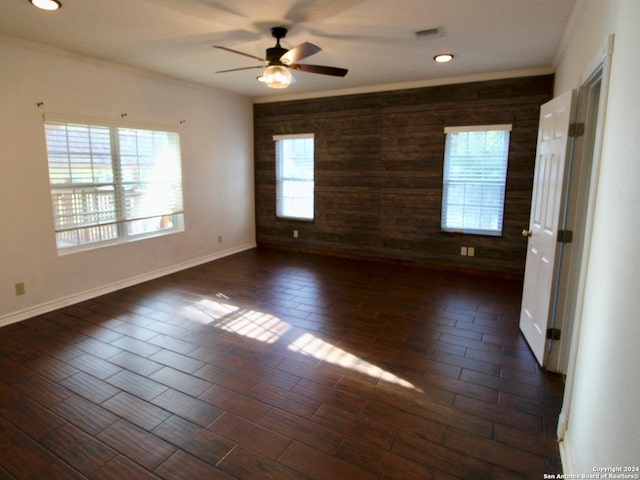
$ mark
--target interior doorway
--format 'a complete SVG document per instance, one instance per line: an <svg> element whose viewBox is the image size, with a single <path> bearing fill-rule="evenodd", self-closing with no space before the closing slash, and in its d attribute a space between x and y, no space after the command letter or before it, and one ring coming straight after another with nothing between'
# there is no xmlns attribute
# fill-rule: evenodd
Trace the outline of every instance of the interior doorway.
<svg viewBox="0 0 640 480"><path fill-rule="evenodd" d="M574 139L568 191L566 195L564 216L562 229L571 232L572 241L565 244L558 274L559 275L552 314L554 318L553 327L561 332L560 340L549 341L546 368L555 372L566 374L568 369L570 351L578 305L581 303L580 280L583 270L585 247L589 244L590 232L588 225L590 199L595 195L595 185L593 181L596 135L598 128L602 83L603 65L601 65L583 85L578 93L575 125L576 135Z"/></svg>
<svg viewBox="0 0 640 480"><path fill-rule="evenodd" d="M579 114L585 125L585 136L577 146L583 150L575 153L588 160L588 169L584 173L584 180L588 189L586 192L577 192L574 198L576 210L580 210L582 215L576 214L576 228L580 229L582 241L572 254L571 263L567 262L566 268L562 273L561 283L563 287L562 295L563 301L557 306L569 323L565 326L571 330L553 358L555 363L566 375L563 403L558 420L557 433L562 461L566 471L574 471L573 466L567 464L573 456L565 450L564 436L567 429L570 415L577 358L580 347L580 331L584 300L585 287L588 274L588 263L597 194L608 93L609 77L612 59L614 36L610 35L607 39L601 55L593 63L580 90Z"/></svg>
<svg viewBox="0 0 640 480"><path fill-rule="evenodd" d="M579 89L571 127L571 142L567 143L567 166L563 181L563 198L559 215L553 217L553 223L558 232L558 246L556 252L552 292L537 309L545 309L546 339L543 345L539 346L536 356L540 364L547 370L567 375L567 391L571 389L572 374L578 347L578 335L584 300L584 289L588 272L588 260L597 191L603 127L613 43L613 36L609 36L602 52L591 65L584 76L585 80ZM528 271L526 267L521 316L521 325L526 305L525 301ZM522 233L530 237L533 232L530 227Z"/></svg>

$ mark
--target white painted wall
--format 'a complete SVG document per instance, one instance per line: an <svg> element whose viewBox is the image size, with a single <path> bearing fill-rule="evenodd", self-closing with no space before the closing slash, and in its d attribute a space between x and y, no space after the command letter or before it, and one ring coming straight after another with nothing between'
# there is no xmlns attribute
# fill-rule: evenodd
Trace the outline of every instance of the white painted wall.
<svg viewBox="0 0 640 480"><path fill-rule="evenodd" d="M583 73L602 48L608 35L615 34L610 81L592 239L585 290L585 300L579 335L574 346L577 350L575 375L567 382L573 385L572 395L562 408L568 413L568 425L563 444L563 465L566 473L594 474L594 467L620 467L640 465L640 317L640 129L640 2L636 0L586 0L577 2L578 17L570 42L558 66L556 80L556 94L581 86Z"/></svg>
<svg viewBox="0 0 640 480"><path fill-rule="evenodd" d="M22 319L42 311L105 291L255 246L254 214L252 104L249 100L210 89L99 62L92 61L6 37L0 39L0 325ZM57 256L49 191L47 161L42 118L44 112L119 121L125 112L127 121L177 128L181 136L186 231L177 234L63 256ZM26 282L26 295L16 297L13 285L18 282ZM223 235L223 243L218 243L218 235Z"/></svg>

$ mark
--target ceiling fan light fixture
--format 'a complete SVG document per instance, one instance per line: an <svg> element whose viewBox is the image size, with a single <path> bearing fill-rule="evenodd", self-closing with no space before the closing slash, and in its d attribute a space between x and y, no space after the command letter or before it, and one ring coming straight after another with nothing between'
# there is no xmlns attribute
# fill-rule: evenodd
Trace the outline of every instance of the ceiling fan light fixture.
<svg viewBox="0 0 640 480"><path fill-rule="evenodd" d="M57 10L62 7L61 3L56 0L29 0L31 4L40 9L51 11Z"/></svg>
<svg viewBox="0 0 640 480"><path fill-rule="evenodd" d="M263 83L268 87L273 88L287 88L292 82L293 77L290 71L287 67L278 65L272 65L265 68L262 75L257 80Z"/></svg>
<svg viewBox="0 0 640 480"><path fill-rule="evenodd" d="M446 63L452 61L454 57L454 55L449 53L442 53L444 54L439 54L435 56L434 55L434 60L438 63Z"/></svg>

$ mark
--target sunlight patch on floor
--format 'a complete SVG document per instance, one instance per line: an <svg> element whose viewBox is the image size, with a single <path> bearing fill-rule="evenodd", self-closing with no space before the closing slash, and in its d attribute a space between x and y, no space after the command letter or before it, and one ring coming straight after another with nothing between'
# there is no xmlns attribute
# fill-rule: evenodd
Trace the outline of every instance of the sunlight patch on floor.
<svg viewBox="0 0 640 480"><path fill-rule="evenodd" d="M270 344L275 343L291 328L289 324L272 315L255 310L241 308L234 305L208 299L203 299L196 304L185 308L183 312L189 319L249 338Z"/></svg>
<svg viewBox="0 0 640 480"><path fill-rule="evenodd" d="M252 310L245 310L243 309L230 316L212 324L215 327L266 343L271 344L277 341L291 328L289 324L272 315Z"/></svg>
<svg viewBox="0 0 640 480"><path fill-rule="evenodd" d="M205 298L192 305L183 308L182 313L186 318L268 344L273 344L279 340L294 327L276 316L256 310L242 308L227 302ZM366 375L372 378L397 385L404 388L421 391L410 382L330 343L308 332L302 334L287 347L290 351L315 358L328 363ZM215 296L222 300L229 300L223 293Z"/></svg>
<svg viewBox="0 0 640 480"><path fill-rule="evenodd" d="M373 378L381 379L387 382L395 384L409 389L418 390L413 384L375 365L321 339L309 333L305 333L288 346L289 350L316 358L323 361L367 375Z"/></svg>

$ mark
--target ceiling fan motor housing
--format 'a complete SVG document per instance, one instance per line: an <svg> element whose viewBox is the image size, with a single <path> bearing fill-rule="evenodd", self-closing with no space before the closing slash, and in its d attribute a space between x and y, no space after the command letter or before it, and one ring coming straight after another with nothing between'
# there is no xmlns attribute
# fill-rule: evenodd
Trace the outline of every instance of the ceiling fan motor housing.
<svg viewBox="0 0 640 480"><path fill-rule="evenodd" d="M279 60L283 55L288 52L288 49L283 48L278 45L274 47L268 48L266 51L266 58L270 66L271 65L285 65Z"/></svg>
<svg viewBox="0 0 640 480"><path fill-rule="evenodd" d="M288 49L282 48L280 45L280 39L285 38L287 33L287 28L280 26L271 28L271 32L273 37L277 40L276 46L266 49L266 58L270 65L285 65L279 60L283 55L288 52Z"/></svg>

